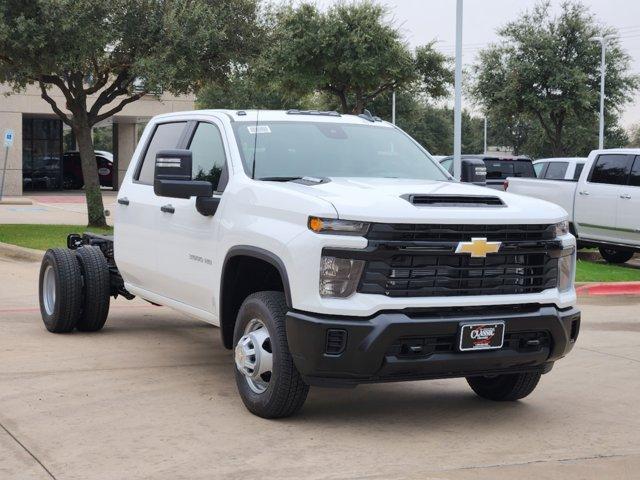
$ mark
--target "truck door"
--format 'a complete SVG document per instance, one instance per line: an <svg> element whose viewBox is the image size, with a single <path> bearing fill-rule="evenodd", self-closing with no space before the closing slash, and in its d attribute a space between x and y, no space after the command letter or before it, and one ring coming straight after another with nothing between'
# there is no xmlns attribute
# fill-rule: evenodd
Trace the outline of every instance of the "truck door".
<svg viewBox="0 0 640 480"><path fill-rule="evenodd" d="M577 226L579 236L584 238L604 241L615 242L620 236L617 230L617 220L620 196L624 185L626 185L633 156L625 154L599 154L593 163L592 168L585 181L580 181L577 187L577 193L575 197L574 215Z"/></svg>
<svg viewBox="0 0 640 480"><path fill-rule="evenodd" d="M158 228L162 205L168 202L154 194L153 183L156 153L161 150L176 148L185 132L187 121L157 124L146 139L142 152L131 176L127 175L118 194L116 216L115 240L114 249L117 263L125 282L157 294L159 287L158 272L163 266L157 263L157 245L163 241L161 232Z"/></svg>
<svg viewBox="0 0 640 480"><path fill-rule="evenodd" d="M161 295L184 304L189 309L199 309L198 316L209 318L217 315L216 294L219 290L221 263L218 245L222 202L214 216L204 216L196 210L196 198L186 199L166 199L173 209L173 213L165 212L160 216L160 229L162 233L162 240L158 245L159 260L163 266L158 276ZM221 197L228 177L227 164L227 154L228 148L225 143L222 124L213 120L191 122L184 143L180 148L186 148L192 152L193 164L192 179L211 181L214 187L214 196Z"/></svg>
<svg viewBox="0 0 640 480"><path fill-rule="evenodd" d="M636 156L633 162L629 178L628 185L621 188L618 203L618 210L617 225L620 237L626 242L640 247L640 156Z"/></svg>

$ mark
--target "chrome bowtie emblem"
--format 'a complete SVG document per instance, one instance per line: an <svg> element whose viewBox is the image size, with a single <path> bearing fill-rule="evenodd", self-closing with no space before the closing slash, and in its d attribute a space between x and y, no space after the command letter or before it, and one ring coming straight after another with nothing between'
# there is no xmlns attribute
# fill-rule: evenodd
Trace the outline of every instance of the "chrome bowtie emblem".
<svg viewBox="0 0 640 480"><path fill-rule="evenodd" d="M488 242L486 238L472 238L470 242L459 242L457 247L455 253L467 253L471 255L471 257L477 257L484 258L490 253L498 253L502 242Z"/></svg>

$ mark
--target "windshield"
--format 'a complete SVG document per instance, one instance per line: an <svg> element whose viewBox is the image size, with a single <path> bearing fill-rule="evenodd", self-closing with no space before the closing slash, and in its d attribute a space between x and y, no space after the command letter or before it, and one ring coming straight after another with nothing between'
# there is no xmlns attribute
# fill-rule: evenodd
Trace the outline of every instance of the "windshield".
<svg viewBox="0 0 640 480"><path fill-rule="evenodd" d="M303 177L361 177L400 178L434 180L448 180L447 176L421 148L402 132L392 128L375 126L320 122L261 122L257 125L253 122L235 122L234 130L247 174L252 176L255 145L255 179L287 179Z"/></svg>

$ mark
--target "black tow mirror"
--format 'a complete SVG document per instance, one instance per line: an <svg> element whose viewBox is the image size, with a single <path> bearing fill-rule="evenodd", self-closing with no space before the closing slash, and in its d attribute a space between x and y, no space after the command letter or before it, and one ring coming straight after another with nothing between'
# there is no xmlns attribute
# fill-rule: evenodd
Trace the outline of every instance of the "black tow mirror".
<svg viewBox="0 0 640 480"><path fill-rule="evenodd" d="M193 196L200 197L210 197L213 193L213 187L211 183L207 181L198 181L192 180L192 152L188 150L179 150L165 150L159 151L156 155L154 178L154 191L157 196L188 199Z"/></svg>

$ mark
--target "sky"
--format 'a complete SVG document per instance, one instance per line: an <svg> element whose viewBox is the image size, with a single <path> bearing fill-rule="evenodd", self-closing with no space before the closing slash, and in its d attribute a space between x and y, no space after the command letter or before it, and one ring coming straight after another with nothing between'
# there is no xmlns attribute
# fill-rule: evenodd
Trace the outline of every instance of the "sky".
<svg viewBox="0 0 640 480"><path fill-rule="evenodd" d="M395 23L411 46L421 45L433 40L437 40L437 49L451 56L455 54L455 32L456 0L381 0L389 9ZM488 44L497 40L496 29L515 18L522 12L531 8L536 4L536 0L464 0L463 15L463 66L471 66L474 62L477 52ZM630 72L640 74L640 0L582 0L583 4L589 8L599 22L618 29L621 45L632 58ZM640 93L627 105L621 119L623 126L627 127L640 122ZM318 5L325 6L338 2L342 0L317 0ZM562 2L558 0L551 0L553 11L558 11ZM469 101L464 100L463 107L473 109Z"/></svg>

